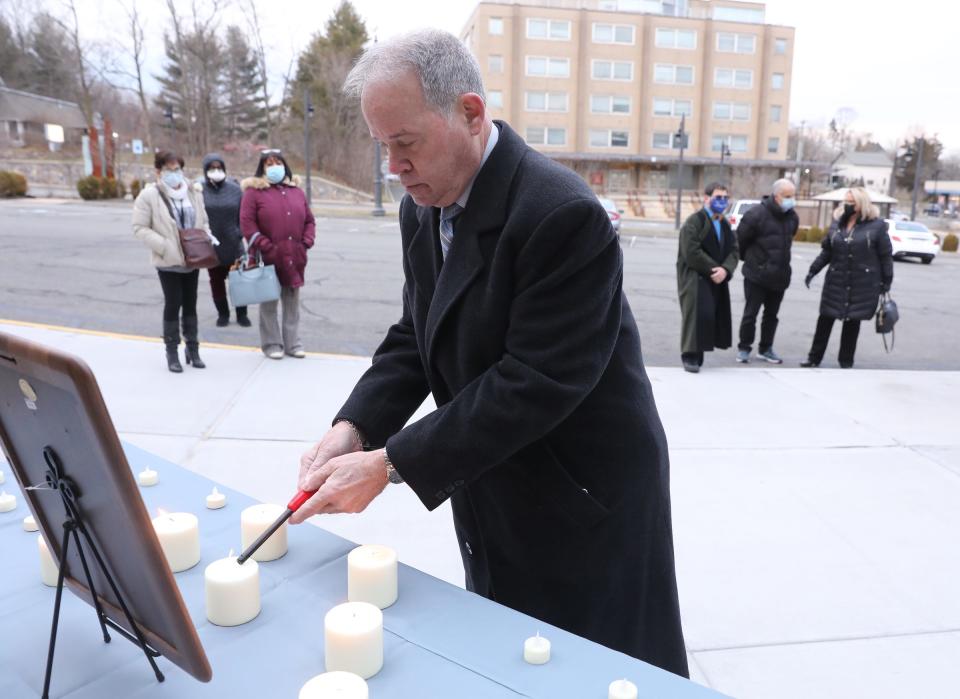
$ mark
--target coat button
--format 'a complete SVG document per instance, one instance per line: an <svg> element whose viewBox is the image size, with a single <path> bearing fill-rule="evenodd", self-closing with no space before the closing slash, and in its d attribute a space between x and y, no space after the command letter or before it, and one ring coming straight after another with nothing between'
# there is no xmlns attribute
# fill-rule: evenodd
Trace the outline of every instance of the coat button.
<svg viewBox="0 0 960 699"><path fill-rule="evenodd" d="M454 486L458 487L462 487L464 485L464 481L462 480L458 480L454 481Z"/></svg>
<svg viewBox="0 0 960 699"><path fill-rule="evenodd" d="M437 491L437 493L435 493L435 497L440 501L441 501L445 500L447 496L445 492L441 490L442 491Z"/></svg>
<svg viewBox="0 0 960 699"><path fill-rule="evenodd" d="M452 485L447 485L445 488L446 493L452 494L455 492L456 488Z"/></svg>

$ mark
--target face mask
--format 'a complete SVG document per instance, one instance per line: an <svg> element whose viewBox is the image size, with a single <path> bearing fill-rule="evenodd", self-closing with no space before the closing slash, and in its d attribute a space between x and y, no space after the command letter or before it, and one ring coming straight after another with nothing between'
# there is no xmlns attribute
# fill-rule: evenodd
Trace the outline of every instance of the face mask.
<svg viewBox="0 0 960 699"><path fill-rule="evenodd" d="M272 184L278 184L283 180L286 174L286 168L282 165L272 165L266 168L265 172L267 180Z"/></svg>
<svg viewBox="0 0 960 699"><path fill-rule="evenodd" d="M796 200L793 198L784 198L780 203L780 207L784 212L789 211L794 208L796 204Z"/></svg>
<svg viewBox="0 0 960 699"><path fill-rule="evenodd" d="M171 189L177 189L183 182L183 176L181 170L173 171L166 170L161 174L161 179L164 184Z"/></svg>
<svg viewBox="0 0 960 699"><path fill-rule="evenodd" d="M210 169L207 173L208 179L213 182L222 182L226 176L224 171L219 169Z"/></svg>
<svg viewBox="0 0 960 699"><path fill-rule="evenodd" d="M728 199L725 197L715 197L710 200L709 205L710 209L713 213L718 215L723 213L726 209L728 204Z"/></svg>
<svg viewBox="0 0 960 699"><path fill-rule="evenodd" d="M855 204L844 203L844 216L849 217L855 214Z"/></svg>

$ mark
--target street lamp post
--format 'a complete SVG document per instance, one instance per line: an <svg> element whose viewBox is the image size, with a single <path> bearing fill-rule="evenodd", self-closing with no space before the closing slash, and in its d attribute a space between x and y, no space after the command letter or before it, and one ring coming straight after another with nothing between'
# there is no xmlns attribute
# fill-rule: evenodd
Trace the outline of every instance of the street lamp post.
<svg viewBox="0 0 960 699"><path fill-rule="evenodd" d="M725 140L723 141L721 147L721 177L724 177L724 172L725 158L732 155ZM730 186L729 182L725 183Z"/></svg>
<svg viewBox="0 0 960 699"><path fill-rule="evenodd" d="M304 151L306 183L306 198L309 206L312 201L311 170L311 138L310 119L315 111L310 98L309 86L304 88L304 136L305 146Z"/></svg>
<svg viewBox="0 0 960 699"><path fill-rule="evenodd" d="M675 226L679 231L680 225L682 200L683 178L683 159L685 143L685 115L682 115L679 131L675 135L679 142L679 152L677 181L677 203L675 217Z"/></svg>
<svg viewBox="0 0 960 699"><path fill-rule="evenodd" d="M921 137L915 141L914 151L915 163L915 172L913 186L911 209L911 221L915 221L916 217L918 195L925 147L925 139Z"/></svg>
<svg viewBox="0 0 960 699"><path fill-rule="evenodd" d="M168 126L170 130L170 135L171 147L175 147L174 113L172 104L167 104L164 109L163 115L168 121Z"/></svg>
<svg viewBox="0 0 960 699"><path fill-rule="evenodd" d="M374 216L385 216L385 211L382 204L383 177L382 168L382 160L381 145L380 141L375 139L374 144L374 207L370 214Z"/></svg>

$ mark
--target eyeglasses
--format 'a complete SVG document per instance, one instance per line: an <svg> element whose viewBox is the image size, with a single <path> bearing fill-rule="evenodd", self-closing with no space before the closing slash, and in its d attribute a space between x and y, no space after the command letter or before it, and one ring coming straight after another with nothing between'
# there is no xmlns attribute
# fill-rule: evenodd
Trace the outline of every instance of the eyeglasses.
<svg viewBox="0 0 960 699"><path fill-rule="evenodd" d="M281 155L282 153L281 149L265 149L260 151L260 155L264 156L275 155Z"/></svg>

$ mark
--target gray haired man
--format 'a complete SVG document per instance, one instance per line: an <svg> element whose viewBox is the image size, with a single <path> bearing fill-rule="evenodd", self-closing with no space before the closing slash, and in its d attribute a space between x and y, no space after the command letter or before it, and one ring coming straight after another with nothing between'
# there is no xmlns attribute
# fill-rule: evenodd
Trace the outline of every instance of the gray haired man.
<svg viewBox="0 0 960 699"><path fill-rule="evenodd" d="M743 217L737 231L738 242L743 266L745 306L740 327L740 336L736 361L740 363L748 363L756 332L756 319L762 306L763 310L758 356L769 363L781 364L782 360L772 348L778 321L777 316L785 291L789 287L791 276L791 246L800 221L795 210L795 186L790 180L780 179L774 183L771 195L764 196L761 203L749 209Z"/></svg>
<svg viewBox="0 0 960 699"><path fill-rule="evenodd" d="M530 149L507 124L490 120L478 65L457 37L439 31L423 31L374 45L363 53L346 83L357 96L371 135L387 145L390 169L408 190L400 208L404 285L403 310L326 434L301 460L300 488L317 493L293 518L294 523L316 513L360 512L389 482L405 482L429 510L450 500L468 590L686 677L687 671L674 567L667 444L641 357L637 327L622 290L622 257L616 234L595 195L578 175ZM414 423L407 422L429 393L437 409Z"/></svg>

